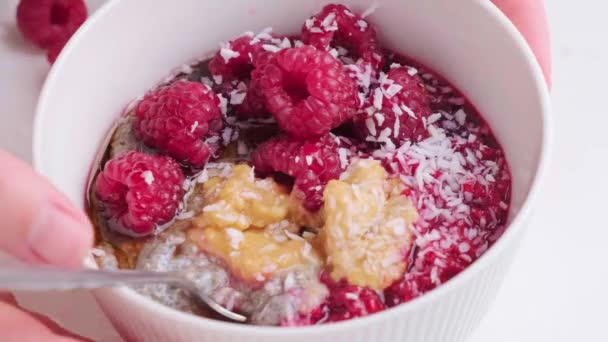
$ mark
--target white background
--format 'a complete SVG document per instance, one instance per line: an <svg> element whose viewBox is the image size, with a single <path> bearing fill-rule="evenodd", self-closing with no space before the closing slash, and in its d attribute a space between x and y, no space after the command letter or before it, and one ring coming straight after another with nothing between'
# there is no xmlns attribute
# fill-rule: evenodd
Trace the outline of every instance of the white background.
<svg viewBox="0 0 608 342"><path fill-rule="evenodd" d="M608 252L608 225L606 221L608 185L606 174L608 170L608 97L607 88L608 74L607 3L600 0L546 0L552 33L554 72L553 105L554 148L546 186L530 224L529 231L508 277L494 305L473 337L471 342L552 341L608 341ZM42 53L24 43L16 31L14 24L14 7L18 0L0 0L0 148L5 149L30 162L32 116L39 91L49 68ZM117 337L86 293L72 295L42 294L19 297L27 306L53 315L60 323L82 334L103 341L118 341ZM88 1L90 8L96 8L102 0Z"/></svg>

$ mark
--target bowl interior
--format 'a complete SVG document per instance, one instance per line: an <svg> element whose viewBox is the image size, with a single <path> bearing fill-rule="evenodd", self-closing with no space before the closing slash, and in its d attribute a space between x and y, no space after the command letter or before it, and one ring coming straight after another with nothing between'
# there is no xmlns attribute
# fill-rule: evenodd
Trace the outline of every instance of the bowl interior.
<svg viewBox="0 0 608 342"><path fill-rule="evenodd" d="M129 103L168 75L171 70L197 58L208 56L216 50L219 42L229 40L247 30L258 31L271 25L277 33L297 33L305 19L320 8L326 1L240 0L185 0L181 1L149 0L144 2L132 0L113 0L101 9L70 42L53 68L44 87L38 109L35 129L34 156L36 168L45 175L77 205L84 207L85 186L90 165L108 129ZM538 171L545 142L546 96L541 75L529 50L510 24L486 0L446 1L410 0L377 0L378 8L368 19L374 24L384 46L409 56L436 70L466 94L492 127L507 156L513 175L511 222L525 203ZM356 11L364 11L371 3L365 0L344 1Z"/></svg>

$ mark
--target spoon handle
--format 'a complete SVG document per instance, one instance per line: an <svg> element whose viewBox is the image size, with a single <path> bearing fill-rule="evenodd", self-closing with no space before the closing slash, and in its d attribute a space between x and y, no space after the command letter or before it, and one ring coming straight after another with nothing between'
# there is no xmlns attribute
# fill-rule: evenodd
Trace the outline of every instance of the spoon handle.
<svg viewBox="0 0 608 342"><path fill-rule="evenodd" d="M48 267L21 267L19 268L0 268L0 290L21 290L34 291L57 290L85 289L111 287L129 285L163 283L178 286L192 294L208 307L227 318L239 322L245 322L248 317L228 310L198 290L194 284L182 278L177 274L166 272L132 271L120 270L113 271L97 270L65 270Z"/></svg>
<svg viewBox="0 0 608 342"><path fill-rule="evenodd" d="M84 289L110 287L139 284L161 283L172 284L179 281L170 273L140 271L128 271L120 270L114 271L92 270L66 270L47 267L22 267L16 268L0 269L0 290L27 290L31 291Z"/></svg>

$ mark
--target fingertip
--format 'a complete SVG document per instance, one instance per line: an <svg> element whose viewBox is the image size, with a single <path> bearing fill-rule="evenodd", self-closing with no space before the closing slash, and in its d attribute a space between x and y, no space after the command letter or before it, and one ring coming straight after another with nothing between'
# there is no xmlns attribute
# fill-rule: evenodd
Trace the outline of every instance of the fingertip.
<svg viewBox="0 0 608 342"><path fill-rule="evenodd" d="M0 292L0 302L9 304L14 305L17 303L15 298L11 293L7 292Z"/></svg>
<svg viewBox="0 0 608 342"><path fill-rule="evenodd" d="M0 175L0 214L2 218L0 225L0 249L23 261L34 263L49 264L62 267L81 267L85 256L93 244L93 228L85 213L75 206L43 177L37 174L26 164L4 151L0 150L0 164L2 168Z"/></svg>
<svg viewBox="0 0 608 342"><path fill-rule="evenodd" d="M546 10L542 0L493 0L493 2L514 24L525 38L535 55L544 75L545 80L549 89L551 89L552 79L551 45L549 28Z"/></svg>
<svg viewBox="0 0 608 342"><path fill-rule="evenodd" d="M42 208L33 221L28 234L27 242L32 254L36 255L42 262L62 267L76 268L82 266L85 257L92 246L93 242L93 229L91 224L85 215L61 203L51 202L43 208Z"/></svg>

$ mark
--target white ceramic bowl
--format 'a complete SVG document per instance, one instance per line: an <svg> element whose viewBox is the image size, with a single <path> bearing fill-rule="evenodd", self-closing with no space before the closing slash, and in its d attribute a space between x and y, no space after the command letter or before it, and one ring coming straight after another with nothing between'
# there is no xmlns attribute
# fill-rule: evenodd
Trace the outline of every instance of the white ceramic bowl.
<svg viewBox="0 0 608 342"><path fill-rule="evenodd" d="M507 231L487 253L461 274L437 289L411 302L366 318L339 323L302 328L281 328L238 325L191 316L165 307L124 288L94 291L98 302L121 333L133 340L152 341L316 341L426 341L463 341L476 326L497 292L524 230L524 224L536 196L548 149L548 95L540 69L525 42L508 20L488 0L379 0L377 11L370 17L384 45L416 59L433 68L462 90L488 121L505 150L513 175L512 207ZM270 25L280 33L297 33L304 18L320 9L324 1L249 0L179 0L112 0L100 9L69 42L50 73L41 95L36 117L34 149L35 167L82 208L85 183L91 162L107 130L129 102L153 86L177 66L214 51L220 43L248 30L260 30ZM368 7L369 0L345 1L359 12Z"/></svg>

